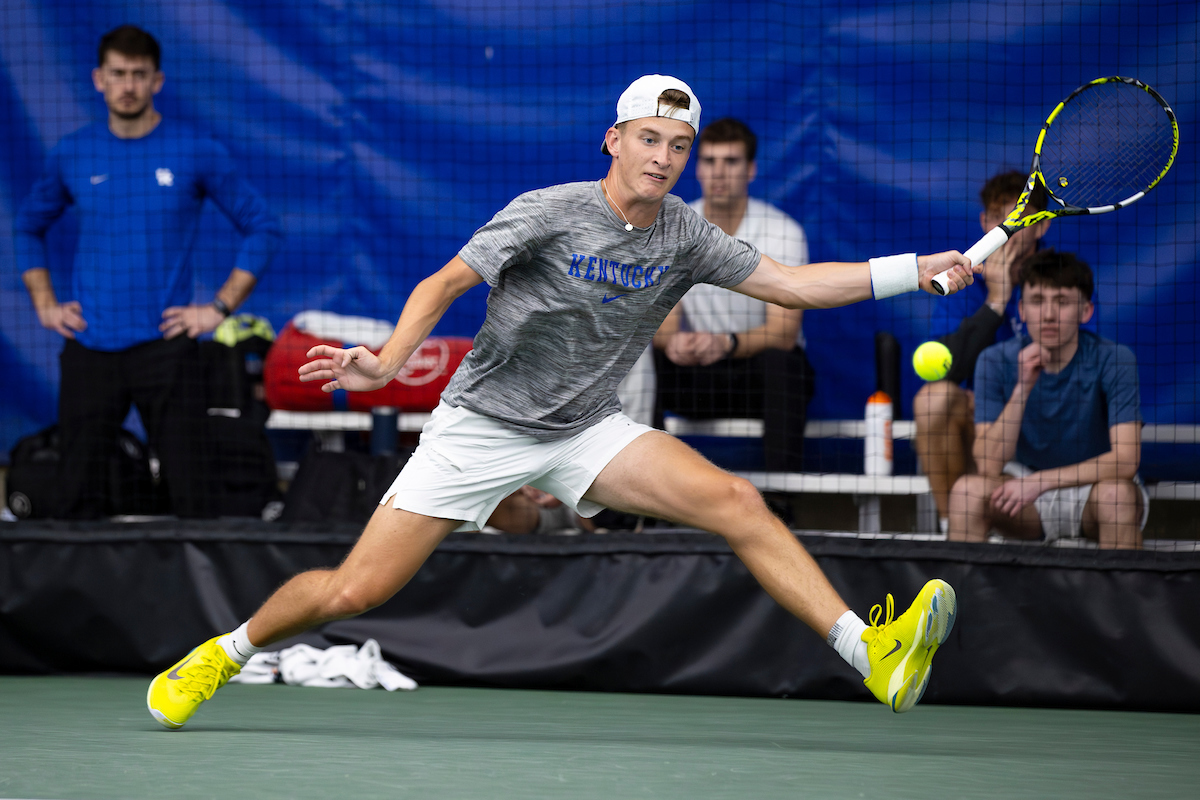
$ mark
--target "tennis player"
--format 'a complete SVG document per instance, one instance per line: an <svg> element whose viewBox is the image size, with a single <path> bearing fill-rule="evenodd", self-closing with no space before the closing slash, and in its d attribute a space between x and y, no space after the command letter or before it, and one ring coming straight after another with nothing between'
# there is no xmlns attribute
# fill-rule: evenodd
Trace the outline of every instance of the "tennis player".
<svg viewBox="0 0 1200 800"><path fill-rule="evenodd" d="M872 610L870 627L851 611L795 536L768 510L755 486L716 467L671 436L623 416L614 390L671 309L694 283L707 282L790 308L832 307L931 287L931 277L949 268L955 292L972 282L971 264L958 252L884 257L870 262L783 266L709 223L669 192L685 168L700 122L700 104L687 84L670 76L646 75L633 82L618 100L616 121L606 132L602 151L612 159L604 180L554 186L521 195L476 232L455 258L413 289L392 336L378 356L363 348L314 347L299 372L301 381L321 381L326 392L375 390L391 380L457 297L485 280L491 287L484 324L421 435L420 445L384 497L356 545L337 569L307 571L288 580L244 625L201 645L150 684L149 712L167 728L178 728L259 649L328 621L353 617L385 602L405 585L448 533L480 529L501 499L527 484L553 494L587 518L606 506L720 534L773 598L823 637L860 673L875 696L898 712L913 707L928 683L932 656L954 623L954 590L940 579L927 582L908 611L894 620L892 597Z"/></svg>

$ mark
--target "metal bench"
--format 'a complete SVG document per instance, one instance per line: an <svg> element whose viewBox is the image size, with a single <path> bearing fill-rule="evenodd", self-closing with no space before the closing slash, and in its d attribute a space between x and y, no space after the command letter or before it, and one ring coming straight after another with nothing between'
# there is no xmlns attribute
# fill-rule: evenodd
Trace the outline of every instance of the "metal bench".
<svg viewBox="0 0 1200 800"><path fill-rule="evenodd" d="M879 498L883 496L912 496L916 498L918 519L922 528L937 531L936 512L927 478L920 475L871 476L851 473L796 473L749 471L735 473L749 481L761 491L788 494L832 494L853 495L858 509L858 534L880 534ZM310 430L320 439L326 449L339 450L343 431L371 431L377 417L367 412L330 411L326 412L277 411L271 413L266 426L274 430ZM677 417L667 417L666 431L677 436L704 436L742 438L762 438L762 421L757 419L690 420ZM806 439L863 439L866 425L864 420L809 420L805 429ZM1145 425L1142 431L1142 442L1192 444L1200 442L1200 425ZM1163 481L1146 486L1151 499L1172 500L1200 500L1200 483ZM397 429L402 432L419 432L431 415L426 412L402 412L395 415ZM915 433L915 422L897 419L893 424L893 439L911 439ZM280 463L280 477L286 480L294 475L296 464Z"/></svg>

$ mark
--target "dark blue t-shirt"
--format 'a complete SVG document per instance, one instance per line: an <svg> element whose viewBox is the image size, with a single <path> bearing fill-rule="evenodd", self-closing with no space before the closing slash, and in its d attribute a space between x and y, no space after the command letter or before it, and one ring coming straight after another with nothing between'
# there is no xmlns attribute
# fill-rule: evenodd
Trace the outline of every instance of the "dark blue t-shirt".
<svg viewBox="0 0 1200 800"><path fill-rule="evenodd" d="M1136 361L1131 349L1081 329L1079 336L1079 347L1071 361L1057 374L1041 373L1027 401L1016 451L1015 460L1037 471L1079 463L1110 451L1109 429L1116 424L1142 421ZM1032 341L1026 334L985 349L979 358L975 376L975 423L990 423L998 419L1016 386L1019 352Z"/></svg>
<svg viewBox="0 0 1200 800"><path fill-rule="evenodd" d="M80 229L69 289L58 288L59 301L78 300L88 327L77 335L78 342L91 349L114 351L159 338L162 310L191 302L194 288L190 256L204 201L210 198L245 238L234 266L257 275L266 265L282 239L279 224L260 195L239 176L227 151L216 141L185 124L164 119L146 137L124 140L113 135L105 122L90 125L64 138L48 155L45 170L18 211L14 228L18 271L46 267L44 234L70 205L79 211Z"/></svg>

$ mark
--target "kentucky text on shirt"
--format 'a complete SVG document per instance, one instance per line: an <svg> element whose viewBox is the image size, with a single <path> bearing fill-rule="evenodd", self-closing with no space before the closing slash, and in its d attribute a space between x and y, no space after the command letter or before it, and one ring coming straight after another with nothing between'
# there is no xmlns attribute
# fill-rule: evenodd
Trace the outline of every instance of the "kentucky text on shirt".
<svg viewBox="0 0 1200 800"><path fill-rule="evenodd" d="M644 267L640 265L625 264L593 256L572 254L572 263L567 275L595 282L618 284L626 288L638 289L657 285L661 283L663 275L670 269L670 265Z"/></svg>

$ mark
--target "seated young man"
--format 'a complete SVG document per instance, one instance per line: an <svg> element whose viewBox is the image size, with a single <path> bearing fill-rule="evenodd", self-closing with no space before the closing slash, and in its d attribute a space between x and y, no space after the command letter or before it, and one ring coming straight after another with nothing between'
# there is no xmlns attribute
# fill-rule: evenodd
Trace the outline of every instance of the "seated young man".
<svg viewBox="0 0 1200 800"><path fill-rule="evenodd" d="M940 530L944 533L948 530L949 494L956 480L964 474L977 472L971 455L975 439L973 377L980 352L989 346L1019 335L1022 328L1018 315L1017 271L1024 259L1038 248L1051 223L1048 219L1016 231L1008 241L983 262L983 279L938 306L932 320L932 337L946 345L952 354L952 367L944 379L925 383L913 398L914 438L912 443L928 480L937 509ZM1027 179L1026 171L1009 170L991 177L979 193L983 208L978 219L984 233L1000 224L1015 205ZM1039 186L1032 191L1026 205L1025 216L1046 209L1046 196Z"/></svg>
<svg viewBox="0 0 1200 800"><path fill-rule="evenodd" d="M979 474L963 475L954 485L950 499L949 539L959 541L984 542L992 528L1009 537L1048 541L1083 536L1106 548L1139 548L1146 517L1147 497L1138 477L1141 419L1136 361L1130 349L1079 328L1092 317L1093 275L1088 265L1072 254L1045 250L1030 256L1021 267L1019 312L1029 334L989 347L981 354L975 375L976 435L973 451Z"/></svg>

